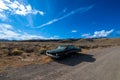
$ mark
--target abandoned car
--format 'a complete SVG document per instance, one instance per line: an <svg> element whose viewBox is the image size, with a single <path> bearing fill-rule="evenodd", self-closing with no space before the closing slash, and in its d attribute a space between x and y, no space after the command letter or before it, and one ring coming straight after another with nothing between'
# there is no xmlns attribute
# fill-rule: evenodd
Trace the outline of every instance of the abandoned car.
<svg viewBox="0 0 120 80"><path fill-rule="evenodd" d="M48 50L46 51L46 55L51 57L54 58L59 58L63 57L67 55L70 55L72 53L76 53L81 51L81 49L74 47L76 46L70 45L62 45L58 46L56 49L52 50Z"/></svg>

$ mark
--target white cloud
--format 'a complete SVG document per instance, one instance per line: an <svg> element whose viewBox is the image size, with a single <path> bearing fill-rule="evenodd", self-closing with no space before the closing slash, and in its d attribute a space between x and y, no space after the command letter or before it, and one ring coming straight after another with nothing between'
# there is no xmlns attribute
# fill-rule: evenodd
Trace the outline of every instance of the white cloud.
<svg viewBox="0 0 120 80"><path fill-rule="evenodd" d="M90 37L90 33L86 34L82 34L82 37L88 37L86 38Z"/></svg>
<svg viewBox="0 0 120 80"><path fill-rule="evenodd" d="M101 30L103 31L98 31L94 32L93 38L94 37L106 37L114 31L113 29L109 31Z"/></svg>
<svg viewBox="0 0 120 80"><path fill-rule="evenodd" d="M15 14L23 16L25 16L29 14L37 14L38 13L43 16L44 14L44 12L43 11L35 10L37 9L32 9L31 5L27 4L29 5L24 5L20 3L16 0L12 1L8 0L0 0L0 13L1 15L6 12L10 14ZM2 19L1 16L0 19Z"/></svg>
<svg viewBox="0 0 120 80"><path fill-rule="evenodd" d="M95 31L93 35L89 34L84 34L81 36L88 38L97 38L102 37L106 37L111 34L114 30L112 29L108 31L103 30L99 31Z"/></svg>
<svg viewBox="0 0 120 80"><path fill-rule="evenodd" d="M59 39L60 37L56 35L49 38L43 37L45 36L33 35L29 34L20 30L14 30L13 26L12 26L8 24L4 24L0 23L0 39L4 39L15 40L23 40L36 39Z"/></svg>
<svg viewBox="0 0 120 80"><path fill-rule="evenodd" d="M60 37L56 35L54 36L53 36L47 39L59 39Z"/></svg>
<svg viewBox="0 0 120 80"><path fill-rule="evenodd" d="M0 19L3 21L7 20L7 16L3 13L4 14L0 13Z"/></svg>
<svg viewBox="0 0 120 80"><path fill-rule="evenodd" d="M77 30L73 30L70 32L75 33L77 32Z"/></svg>
<svg viewBox="0 0 120 80"><path fill-rule="evenodd" d="M45 37L36 35L32 35L21 31L22 30L15 31L11 25L7 24L0 24L0 39L8 39L13 40L11 39L20 40L33 39L47 39Z"/></svg>
<svg viewBox="0 0 120 80"><path fill-rule="evenodd" d="M91 6L79 8L70 12L70 13L65 14L64 16L53 19L37 27L34 28L41 28L49 25L61 20L70 16L78 12L83 13L93 8L94 5L91 5ZM65 10L63 10L63 13L67 11Z"/></svg>

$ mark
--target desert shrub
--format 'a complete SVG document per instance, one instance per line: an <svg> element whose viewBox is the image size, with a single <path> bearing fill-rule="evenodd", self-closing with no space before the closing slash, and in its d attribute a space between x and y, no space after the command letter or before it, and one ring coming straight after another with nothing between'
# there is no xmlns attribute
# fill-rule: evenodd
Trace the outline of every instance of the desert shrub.
<svg viewBox="0 0 120 80"><path fill-rule="evenodd" d="M9 54L9 50L7 49L3 49L4 54L2 55L7 56Z"/></svg>
<svg viewBox="0 0 120 80"><path fill-rule="evenodd" d="M21 58L26 58L30 56L31 55L27 53L23 53L21 56L23 57Z"/></svg>
<svg viewBox="0 0 120 80"><path fill-rule="evenodd" d="M0 52L0 57L2 57L4 53L2 49Z"/></svg>
<svg viewBox="0 0 120 80"><path fill-rule="evenodd" d="M100 46L96 45L92 45L89 47L94 48L98 48Z"/></svg>
<svg viewBox="0 0 120 80"><path fill-rule="evenodd" d="M22 50L14 49L8 54L11 56L19 56L23 54L23 51Z"/></svg>
<svg viewBox="0 0 120 80"><path fill-rule="evenodd" d="M7 47L8 46L4 44L0 44L0 49L6 49Z"/></svg>
<svg viewBox="0 0 120 80"><path fill-rule="evenodd" d="M94 42L94 40L89 38L90 39L86 39L86 41L93 42Z"/></svg>
<svg viewBox="0 0 120 80"><path fill-rule="evenodd" d="M34 48L32 47L27 47L25 50L25 52L30 53L34 52Z"/></svg>
<svg viewBox="0 0 120 80"><path fill-rule="evenodd" d="M24 47L20 47L19 49L24 51L25 50Z"/></svg>
<svg viewBox="0 0 120 80"><path fill-rule="evenodd" d="M40 48L40 49L37 54L38 55L42 55L46 53L46 49L44 48Z"/></svg>
<svg viewBox="0 0 120 80"><path fill-rule="evenodd" d="M7 49L1 49L0 52L0 57L4 57L8 55L9 54L9 50Z"/></svg>
<svg viewBox="0 0 120 80"><path fill-rule="evenodd" d="M47 46L45 45L43 45L42 48L47 48Z"/></svg>
<svg viewBox="0 0 120 80"><path fill-rule="evenodd" d="M79 47L79 48L86 49L90 49L90 47L86 45L82 46L81 44Z"/></svg>
<svg viewBox="0 0 120 80"><path fill-rule="evenodd" d="M40 49L42 47L37 46L34 48L34 52L37 53Z"/></svg>
<svg viewBox="0 0 120 80"><path fill-rule="evenodd" d="M99 47L104 48L110 47L112 45L99 45Z"/></svg>

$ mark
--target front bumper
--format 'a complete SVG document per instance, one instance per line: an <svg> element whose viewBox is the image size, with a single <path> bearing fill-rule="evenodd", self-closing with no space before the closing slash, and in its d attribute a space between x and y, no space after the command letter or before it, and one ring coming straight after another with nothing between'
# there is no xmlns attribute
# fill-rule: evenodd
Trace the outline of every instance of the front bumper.
<svg viewBox="0 0 120 80"><path fill-rule="evenodd" d="M51 53L46 52L46 55L51 57L54 58L60 58L60 56L49 54Z"/></svg>

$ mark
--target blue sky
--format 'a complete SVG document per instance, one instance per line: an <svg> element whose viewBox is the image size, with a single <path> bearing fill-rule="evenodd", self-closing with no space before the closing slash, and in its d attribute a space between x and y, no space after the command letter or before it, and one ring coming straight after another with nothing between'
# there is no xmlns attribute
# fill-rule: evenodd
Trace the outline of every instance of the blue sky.
<svg viewBox="0 0 120 80"><path fill-rule="evenodd" d="M0 39L15 39L19 40L30 39L56 39L61 38L59 39L72 38L90 38L101 37L120 38L120 0L0 0Z"/></svg>

